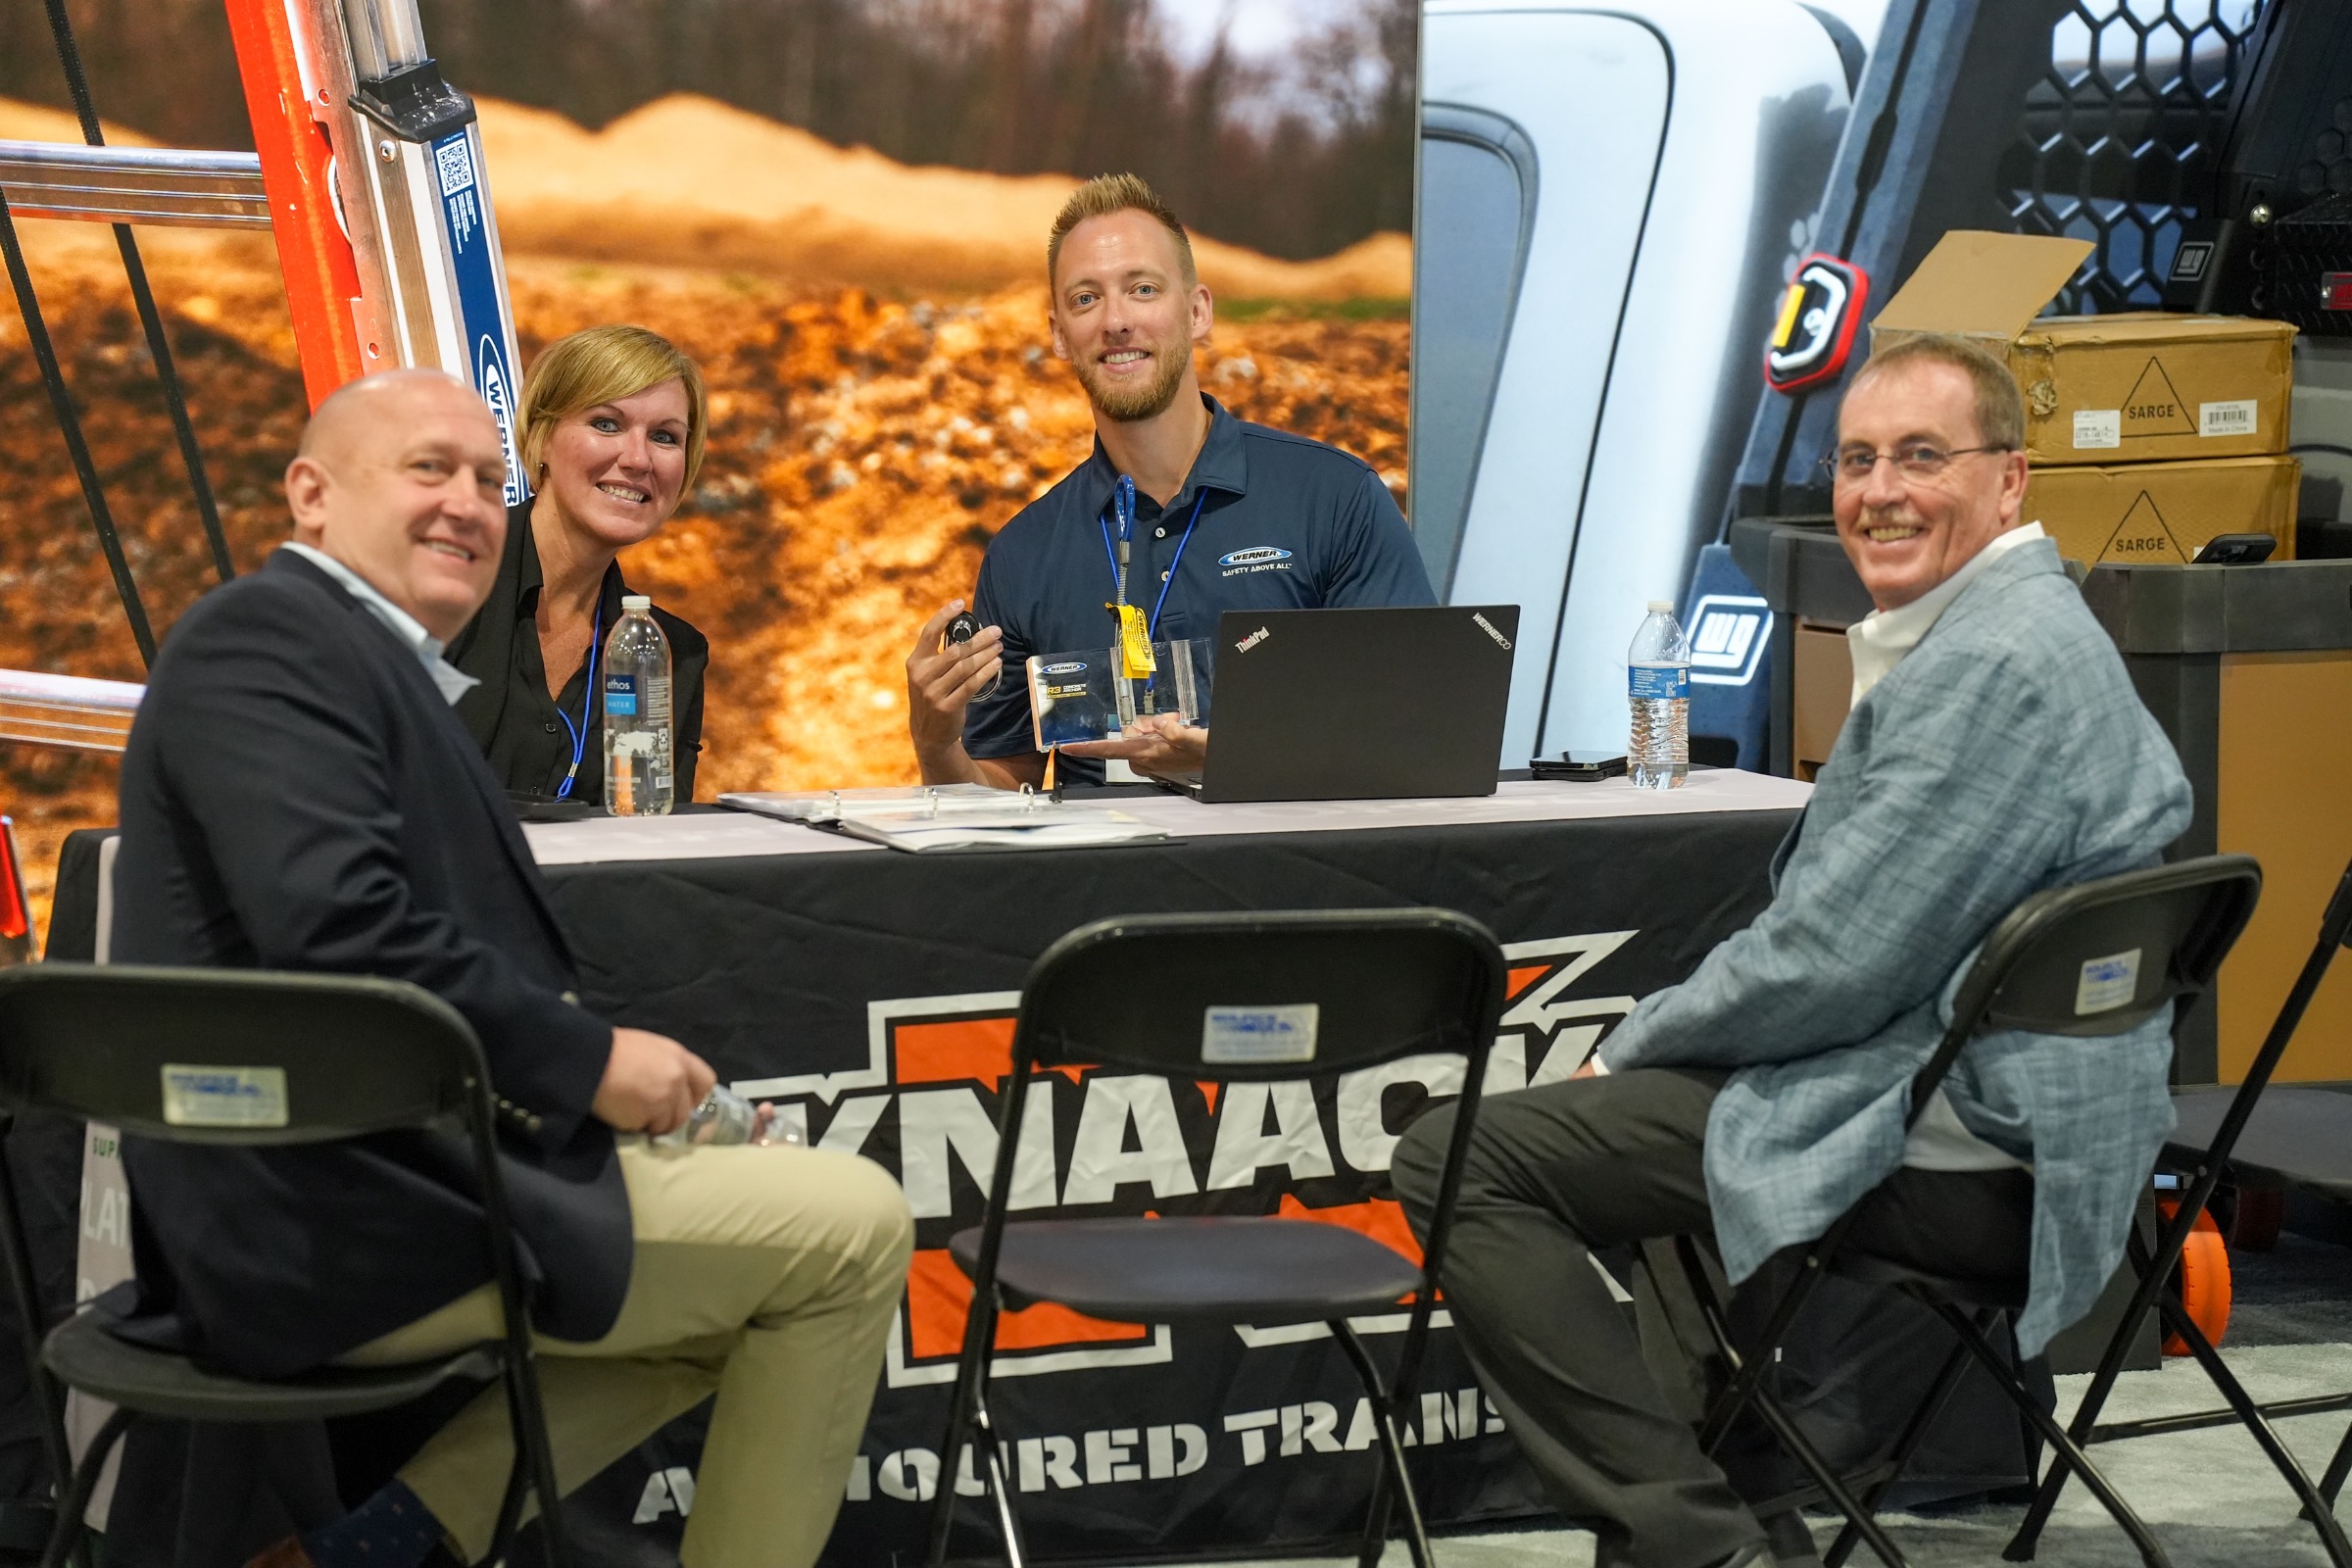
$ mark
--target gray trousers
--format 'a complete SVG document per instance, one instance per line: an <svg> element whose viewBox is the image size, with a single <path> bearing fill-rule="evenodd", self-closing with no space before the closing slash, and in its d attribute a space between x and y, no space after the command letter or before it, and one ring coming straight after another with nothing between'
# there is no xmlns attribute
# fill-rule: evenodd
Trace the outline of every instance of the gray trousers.
<svg viewBox="0 0 2352 1568"><path fill-rule="evenodd" d="M1698 1445L1693 1429L1706 1389L1719 1385L1709 1344L1670 1247L1646 1246L1638 1336L1591 1261L1591 1250L1690 1235L1714 1245L1701 1152L1709 1109L1728 1073L1679 1069L1642 1069L1555 1084L1483 1100L1467 1159L1441 1283L1481 1382L1564 1516L1596 1534L1601 1568L1707 1568L1763 1540L1762 1528ZM2012 1276L2026 1269L2031 1236L2032 1179L2023 1172L1946 1173L1904 1169L1866 1200L1848 1244L1955 1276ZM1447 1104L1416 1121L1395 1152L1392 1180L1417 1232L1426 1234L1455 1115Z"/></svg>

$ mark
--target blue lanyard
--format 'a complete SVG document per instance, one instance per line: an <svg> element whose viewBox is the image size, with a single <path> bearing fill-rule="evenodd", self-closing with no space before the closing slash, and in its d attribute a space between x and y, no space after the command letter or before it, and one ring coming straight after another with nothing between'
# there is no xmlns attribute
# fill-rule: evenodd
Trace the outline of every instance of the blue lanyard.
<svg viewBox="0 0 2352 1568"><path fill-rule="evenodd" d="M1200 517L1206 497L1204 488L1199 493L1148 622L1148 636L1155 636L1166 599L1174 581L1183 555ZM1123 474L1111 500L1111 508L1118 517L1122 542L1129 537L1132 525L1133 486L1131 479ZM1109 519L1105 517L1101 520L1105 549L1114 580L1114 592L1124 605L1125 582L1111 540Z"/></svg>
<svg viewBox="0 0 2352 1568"><path fill-rule="evenodd" d="M582 713L578 725L574 726L569 716L558 706L559 714L571 734L573 743L570 766L556 794L558 800L567 799L573 789L584 755L585 737L596 698L596 670L601 642L601 597L592 623L592 640L588 655Z"/></svg>

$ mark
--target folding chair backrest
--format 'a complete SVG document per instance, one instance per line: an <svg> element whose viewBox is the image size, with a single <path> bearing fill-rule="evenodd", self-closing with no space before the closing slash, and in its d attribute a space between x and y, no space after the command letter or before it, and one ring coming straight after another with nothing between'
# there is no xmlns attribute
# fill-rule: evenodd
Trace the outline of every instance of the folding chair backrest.
<svg viewBox="0 0 2352 1568"><path fill-rule="evenodd" d="M1040 1066L1096 1062L1209 1081L1290 1079L1356 1068L1422 1052L1481 1052L1493 1036L1505 986L1504 959L1493 936L1480 923L1447 909L1405 908L1153 915L1099 920L1068 933L1036 961L1024 986L1016 1047Z"/></svg>
<svg viewBox="0 0 2352 1568"><path fill-rule="evenodd" d="M2204 991L2253 911L2262 883L2259 863L2248 856L2219 856L2186 860L2046 891L2023 902L1988 937L1954 1001L1954 1027L1976 1032L2002 1029L2074 1037L2116 1035L2137 1026L2179 999Z"/></svg>
<svg viewBox="0 0 2352 1568"><path fill-rule="evenodd" d="M114 1124L126 1133L170 1142L254 1145L314 1143L380 1131L462 1121L488 1085L479 1047L464 1018L441 1000L407 982L307 974L52 962L0 970L0 1108L52 1110Z"/></svg>

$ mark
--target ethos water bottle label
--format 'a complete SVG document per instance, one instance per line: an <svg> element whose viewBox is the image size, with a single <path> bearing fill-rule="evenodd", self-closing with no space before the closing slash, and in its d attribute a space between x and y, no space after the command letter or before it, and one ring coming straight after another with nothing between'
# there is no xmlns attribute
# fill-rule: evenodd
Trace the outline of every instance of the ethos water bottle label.
<svg viewBox="0 0 2352 1568"><path fill-rule="evenodd" d="M1634 664L1629 667L1629 694L1633 701L1687 700L1690 696L1690 672L1688 666L1677 664Z"/></svg>
<svg viewBox="0 0 2352 1568"><path fill-rule="evenodd" d="M637 678L631 674L609 674L604 678L605 711L609 717L634 717L638 710Z"/></svg>

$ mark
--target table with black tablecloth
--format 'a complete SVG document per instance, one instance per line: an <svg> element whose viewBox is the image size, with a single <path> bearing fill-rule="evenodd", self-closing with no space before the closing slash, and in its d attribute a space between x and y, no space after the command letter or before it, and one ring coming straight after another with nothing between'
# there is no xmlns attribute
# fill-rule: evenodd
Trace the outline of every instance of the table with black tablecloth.
<svg viewBox="0 0 2352 1568"><path fill-rule="evenodd" d="M1507 782L1489 800L1211 807L1163 796L1106 801L1171 833L1167 842L1072 851L909 855L810 828L734 812L526 825L595 1012L685 1040L739 1089L776 1102L799 1137L872 1156L900 1176L918 1220L917 1262L828 1561L848 1568L913 1554L935 1488L949 1374L968 1294L944 1250L952 1232L978 1222L1018 989L1027 966L1054 939L1087 919L1133 912L1437 905L1477 916L1506 945L1512 984L1488 1088L1497 1093L1563 1078L1638 998L1679 980L1768 901L1767 863L1808 791L1786 780L1701 769L1668 795L1603 784ZM1213 1555L1345 1537L1355 1529L1376 1465L1353 1373L1319 1327L1173 1328L1100 1323L1041 1307L1007 1319L993 1398L1034 1550L1044 1557ZM1461 1058L1429 1056L1286 1091L1225 1092L1109 1070L1046 1076L1018 1189L1024 1216L1232 1212L1311 1215L1411 1246L1386 1182L1389 1150L1420 1107L1458 1089ZM1410 1434L1432 1522L1504 1518L1545 1506L1448 1332L1435 1335ZM666 1561L692 1498L701 1416L675 1424L600 1477L565 1508L589 1563ZM60 929L94 919L95 844L84 840L61 867ZM1393 1356L1402 1315L1361 1321L1378 1355ZM86 938L52 942L52 956L87 956Z"/></svg>
<svg viewBox="0 0 2352 1568"><path fill-rule="evenodd" d="M1767 901L1766 865L1807 792L1784 780L1703 770L1670 795L1604 784L1507 782L1490 800L1212 807L1167 796L1105 802L1176 835L1162 844L1019 854L906 854L801 826L738 814L528 826L596 1011L688 1041L741 1090L775 1099L809 1141L864 1152L900 1174L918 1221L918 1253L882 1388L834 1542L833 1561L865 1565L918 1549L967 1293L944 1249L952 1232L978 1222L1018 988L1029 962L1074 925L1122 912L1438 905L1479 917L1507 947L1513 986L1489 1088L1499 1092L1564 1076L1637 998L1677 981ZM1002 1344L995 1403L1035 1547L1044 1555L1184 1555L1334 1537L1355 1528L1374 1470L1368 1412L1340 1351L1320 1331L1100 1325L1047 1308L1019 1316ZM1215 1212L1314 1214L1411 1245L1385 1181L1390 1147L1421 1105L1459 1087L1460 1058L1429 1057L1312 1085L1311 1096L1208 1091L1107 1071L1049 1086L1051 1144L1024 1184L1035 1216ZM1437 1522L1508 1515L1544 1506L1449 1333L1438 1334L1425 1372L1417 1438L1427 1506ZM695 1428L682 1426L599 1480L593 1512L675 1528L675 1480L692 1470ZM1394 1354L1395 1332L1373 1334L1375 1354Z"/></svg>

